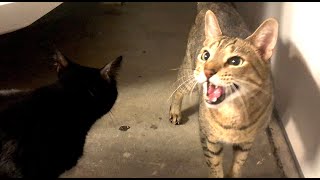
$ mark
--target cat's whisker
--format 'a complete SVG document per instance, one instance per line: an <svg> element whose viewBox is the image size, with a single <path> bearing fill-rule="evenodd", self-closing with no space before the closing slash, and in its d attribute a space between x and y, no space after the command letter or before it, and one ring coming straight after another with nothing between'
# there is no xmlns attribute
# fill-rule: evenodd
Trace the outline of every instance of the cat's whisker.
<svg viewBox="0 0 320 180"><path fill-rule="evenodd" d="M118 124L118 120L117 123L116 123L115 117L112 111L112 109L111 109L108 114L110 118L112 125L113 126L117 126Z"/></svg>
<svg viewBox="0 0 320 180"><path fill-rule="evenodd" d="M234 89L236 93L240 94L239 95L239 99L243 105L245 110L244 113L245 111L245 117L246 119L249 118L248 111L247 112L247 107L244 100L242 96L242 93L241 92L237 90L236 86L234 84L233 83L230 87Z"/></svg>
<svg viewBox="0 0 320 180"><path fill-rule="evenodd" d="M176 70L185 69L194 70L196 69L188 68L175 68L171 69L168 70Z"/></svg>
<svg viewBox="0 0 320 180"><path fill-rule="evenodd" d="M183 78L188 79L192 77L193 77L193 73L192 75L186 75L181 77L175 81L172 85L176 84L178 82L183 79Z"/></svg>
<svg viewBox="0 0 320 180"><path fill-rule="evenodd" d="M193 82L196 81L193 77L189 82L185 83L184 86L180 87L180 89L186 93L190 93L191 88L192 90Z"/></svg>
<svg viewBox="0 0 320 180"><path fill-rule="evenodd" d="M178 86L170 96L168 100L166 101L170 102L169 101L173 95L180 87L188 82L189 82L194 79L193 75L192 77L188 79Z"/></svg>
<svg viewBox="0 0 320 180"><path fill-rule="evenodd" d="M183 85L184 90L188 92L186 93L190 93L194 84L195 81L196 83L196 81L193 77L193 80L188 82L187 85L186 83L184 87Z"/></svg>
<svg viewBox="0 0 320 180"><path fill-rule="evenodd" d="M259 105L263 105L261 101L259 101L258 97L254 94L251 95L247 97L250 98L252 97L258 100L257 103L258 101ZM250 92L250 90L246 87L242 86L241 90L247 91L246 92L248 95Z"/></svg>
<svg viewBox="0 0 320 180"><path fill-rule="evenodd" d="M226 86L226 96L230 96L228 95L232 94L232 87L230 86ZM233 108L235 105L234 101L230 101L234 103L230 103L230 106L231 104ZM230 122L232 122L232 116L229 116Z"/></svg>
<svg viewBox="0 0 320 180"><path fill-rule="evenodd" d="M249 98L253 96L257 96L255 95L257 94L253 93L253 90L245 86L240 86L242 87L236 90L242 93L241 94L245 95L248 99ZM260 92L259 90L258 92Z"/></svg>
<svg viewBox="0 0 320 180"><path fill-rule="evenodd" d="M232 90L230 86L226 86L226 93L225 91L226 96L228 96L232 94Z"/></svg>
<svg viewBox="0 0 320 180"><path fill-rule="evenodd" d="M195 79L193 87L191 89L189 98L191 99L194 89L198 83Z"/></svg>
<svg viewBox="0 0 320 180"><path fill-rule="evenodd" d="M256 89L260 91L266 95L268 95L269 97L270 93L269 93L261 88L261 87L257 85L244 80L239 79L235 78L233 79L236 83L240 83L245 84L254 88L255 91Z"/></svg>

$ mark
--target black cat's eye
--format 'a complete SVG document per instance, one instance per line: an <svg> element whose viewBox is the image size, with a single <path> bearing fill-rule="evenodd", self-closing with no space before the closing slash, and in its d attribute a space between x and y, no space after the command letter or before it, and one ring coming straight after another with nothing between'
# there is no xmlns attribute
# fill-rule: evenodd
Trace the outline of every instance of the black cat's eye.
<svg viewBox="0 0 320 180"><path fill-rule="evenodd" d="M203 55L202 53L201 59L205 61L209 59L210 55L210 53L206 50L204 50Z"/></svg>
<svg viewBox="0 0 320 180"><path fill-rule="evenodd" d="M227 64L235 66L241 65L243 62L243 61L240 57L236 56L234 57L232 57L227 60Z"/></svg>

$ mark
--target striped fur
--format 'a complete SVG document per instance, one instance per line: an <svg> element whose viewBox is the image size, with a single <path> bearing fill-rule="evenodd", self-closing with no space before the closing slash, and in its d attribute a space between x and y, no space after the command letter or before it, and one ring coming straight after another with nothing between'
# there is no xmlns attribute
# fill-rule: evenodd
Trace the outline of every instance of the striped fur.
<svg viewBox="0 0 320 180"><path fill-rule="evenodd" d="M204 153L209 170L209 177L225 177L223 170L223 144L232 144L234 152L233 164L227 175L229 177L241 177L241 169L247 158L253 143L258 133L263 132L268 125L271 117L273 106L273 93L272 80L270 66L270 60L277 37L278 27L277 21L273 19L266 20L254 33L250 33L246 25L234 7L228 3L198 3L198 13L195 23L190 31L185 58L178 72L178 86L173 94L170 109L170 121L174 124L179 124L181 120L181 104L184 95L197 88L201 96L199 113L200 137ZM207 103L207 83L209 83L223 87L226 97L221 103L214 105ZM229 59L236 56L242 60L240 65L230 65ZM210 56L206 61L203 58L205 52L209 52ZM209 71L212 72L209 76L204 73Z"/></svg>

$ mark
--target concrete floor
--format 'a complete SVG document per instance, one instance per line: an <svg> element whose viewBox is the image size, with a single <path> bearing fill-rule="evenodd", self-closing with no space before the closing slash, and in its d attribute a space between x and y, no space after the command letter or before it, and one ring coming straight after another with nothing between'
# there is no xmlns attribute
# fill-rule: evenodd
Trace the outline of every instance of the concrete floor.
<svg viewBox="0 0 320 180"><path fill-rule="evenodd" d="M124 55L124 63L119 75L119 96L116 104L110 113L101 118L92 128L87 137L84 156L80 159L76 167L62 175L62 177L207 177L207 170L199 140L197 116L198 118L196 95L184 98L183 115L187 123L177 126L171 125L168 120L169 97L174 90L172 86L176 79L177 71L171 70L178 67L182 61L186 46L188 32L194 20L196 11L195 3L128 3L121 7L113 6L101 3L65 3L44 17L28 28L9 34L0 36L1 59L0 64L0 88L34 88L54 81L56 76L51 64L46 48L47 40L55 42L61 51L76 62L90 67L100 67L120 55ZM279 167L266 133L262 132L254 145L244 169L244 177L283 177L283 171ZM230 147L225 149L225 170L230 166L232 156ZM119 126L131 126L127 131L120 131Z"/></svg>

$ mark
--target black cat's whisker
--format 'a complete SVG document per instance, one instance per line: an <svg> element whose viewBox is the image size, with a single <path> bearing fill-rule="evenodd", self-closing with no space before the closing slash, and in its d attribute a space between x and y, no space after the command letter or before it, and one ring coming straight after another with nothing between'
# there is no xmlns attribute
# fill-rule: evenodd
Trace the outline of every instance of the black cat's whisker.
<svg viewBox="0 0 320 180"><path fill-rule="evenodd" d="M121 120L116 118L116 116L115 116L113 111L110 111L113 118L113 122L115 127L117 127L122 123Z"/></svg>
<svg viewBox="0 0 320 180"><path fill-rule="evenodd" d="M114 119L115 116L113 114L111 110L108 112L108 115L111 122L111 126L117 126L115 123L115 117Z"/></svg>

